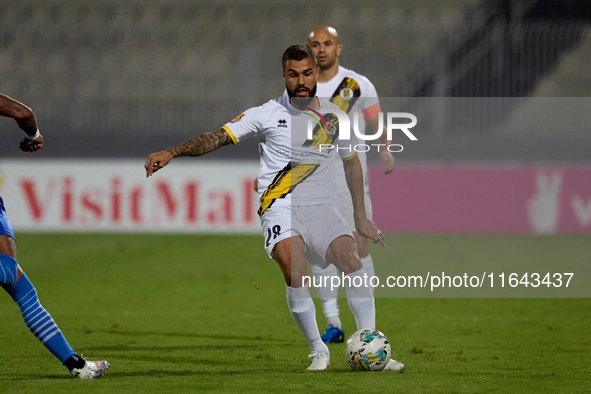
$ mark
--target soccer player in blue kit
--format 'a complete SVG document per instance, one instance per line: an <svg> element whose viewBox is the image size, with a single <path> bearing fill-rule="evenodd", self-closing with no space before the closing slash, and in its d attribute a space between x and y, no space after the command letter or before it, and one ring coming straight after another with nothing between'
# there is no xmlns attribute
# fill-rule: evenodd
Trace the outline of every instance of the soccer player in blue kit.
<svg viewBox="0 0 591 394"><path fill-rule="evenodd" d="M16 260L16 247L15 236L7 217L3 201L0 196L0 286L5 289L19 307L26 324L30 330L37 338L70 372L75 377L81 379L97 379L110 367L106 361L87 361L76 354L49 313L43 307L40 303L35 288ZM38 129L35 115L30 108L7 96L0 94L0 115L13 118L21 129L25 132L25 136L20 143L20 149L26 152L34 152L42 148L44 140Z"/></svg>

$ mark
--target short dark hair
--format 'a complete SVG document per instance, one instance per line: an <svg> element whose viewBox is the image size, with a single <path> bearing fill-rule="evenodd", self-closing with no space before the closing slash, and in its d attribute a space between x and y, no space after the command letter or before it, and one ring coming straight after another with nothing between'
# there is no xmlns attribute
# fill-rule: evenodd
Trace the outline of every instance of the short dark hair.
<svg viewBox="0 0 591 394"><path fill-rule="evenodd" d="M301 61L311 56L313 60L316 67L318 67L317 59L315 54L313 50L307 45L301 44L297 43L299 44L294 44L287 48L283 54L282 59L282 65L284 69L286 63L290 60Z"/></svg>

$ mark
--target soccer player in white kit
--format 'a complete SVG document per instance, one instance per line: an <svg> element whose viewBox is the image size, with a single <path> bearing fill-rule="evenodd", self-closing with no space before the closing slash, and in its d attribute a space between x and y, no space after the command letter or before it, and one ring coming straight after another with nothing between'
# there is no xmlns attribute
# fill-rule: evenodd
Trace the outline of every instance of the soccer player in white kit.
<svg viewBox="0 0 591 394"><path fill-rule="evenodd" d="M316 53L320 70L317 88L317 97L328 98L342 110L349 114L356 112L361 114L370 126L374 135L377 131L379 124L378 116L381 111L377 93L373 84L365 77L353 71L340 66L339 59L342 49L337 32L333 27L321 26L313 30L308 36L308 44ZM344 332L339 316L339 311L337 297L339 288L322 287L317 290L329 326L321 337L325 343L344 342ZM353 210L351 198L347 188L342 164L335 160L335 172L337 179L338 207L340 212L345 218L350 226L354 229ZM372 258L369 252L369 240L353 230L362 263L368 276L374 276L374 270ZM369 192L367 173L367 161L365 152L360 151L358 154L363 171L365 204L367 217L372 220L372 208ZM391 153L386 149L380 149L380 155L385 165L384 175L391 173L394 167L394 159ZM324 269L318 266L312 266L315 277L338 276L337 268L331 265ZM384 132L377 143L382 144L390 144ZM360 133L364 133L366 123L362 120L359 124Z"/></svg>
<svg viewBox="0 0 591 394"><path fill-rule="evenodd" d="M330 357L328 348L321 339L316 320L315 308L308 289L306 260L325 267L331 262L344 273L348 301L358 328L375 328L375 305L370 285L356 286L354 279L365 275L350 228L339 213L334 202L336 198L333 160L337 152L336 146L346 147L352 142L338 139L339 123L333 112L339 109L329 102L315 96L316 86L319 70L314 52L304 44L294 44L284 52L282 60L284 77L288 94L247 110L215 132L201 134L173 148L151 154L145 164L147 177L168 164L172 158L182 156L199 156L229 144L236 144L246 138L259 138L260 163L258 190L261 203L259 209L266 251L278 264L285 278L287 303L291 314L310 346L312 362L308 370L323 370L330 367ZM338 153L342 159L354 207L356 228L360 234L384 245L384 239L379 230L365 215L362 170L356 152L342 148ZM306 127L299 127L312 118L315 122L313 139L307 138ZM320 143L333 148L321 149Z"/></svg>

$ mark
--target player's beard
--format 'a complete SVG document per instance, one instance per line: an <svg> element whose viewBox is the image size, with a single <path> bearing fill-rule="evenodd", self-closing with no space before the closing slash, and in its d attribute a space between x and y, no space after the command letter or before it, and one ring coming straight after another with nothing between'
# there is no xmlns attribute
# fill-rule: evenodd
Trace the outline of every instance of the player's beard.
<svg viewBox="0 0 591 394"><path fill-rule="evenodd" d="M325 71L331 68L335 63L337 58L335 55L334 57L330 56L328 56L324 65L320 64L319 65L321 71Z"/></svg>
<svg viewBox="0 0 591 394"><path fill-rule="evenodd" d="M317 89L317 84L315 84L311 91L309 93L309 97L304 97L296 96L296 95L295 91L299 88L301 87L297 86L295 90L290 90L286 84L286 88L288 95L291 99L295 99L295 104L299 106L305 107L306 106L313 100L316 95Z"/></svg>

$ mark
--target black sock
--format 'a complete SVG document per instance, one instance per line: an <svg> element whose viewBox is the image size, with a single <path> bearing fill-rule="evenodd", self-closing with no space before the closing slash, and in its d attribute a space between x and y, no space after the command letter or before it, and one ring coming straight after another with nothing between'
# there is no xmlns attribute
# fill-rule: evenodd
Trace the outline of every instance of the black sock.
<svg viewBox="0 0 591 394"><path fill-rule="evenodd" d="M74 355L64 361L63 365L67 367L70 372L73 368L79 369L83 368L85 365L85 360L81 357Z"/></svg>

